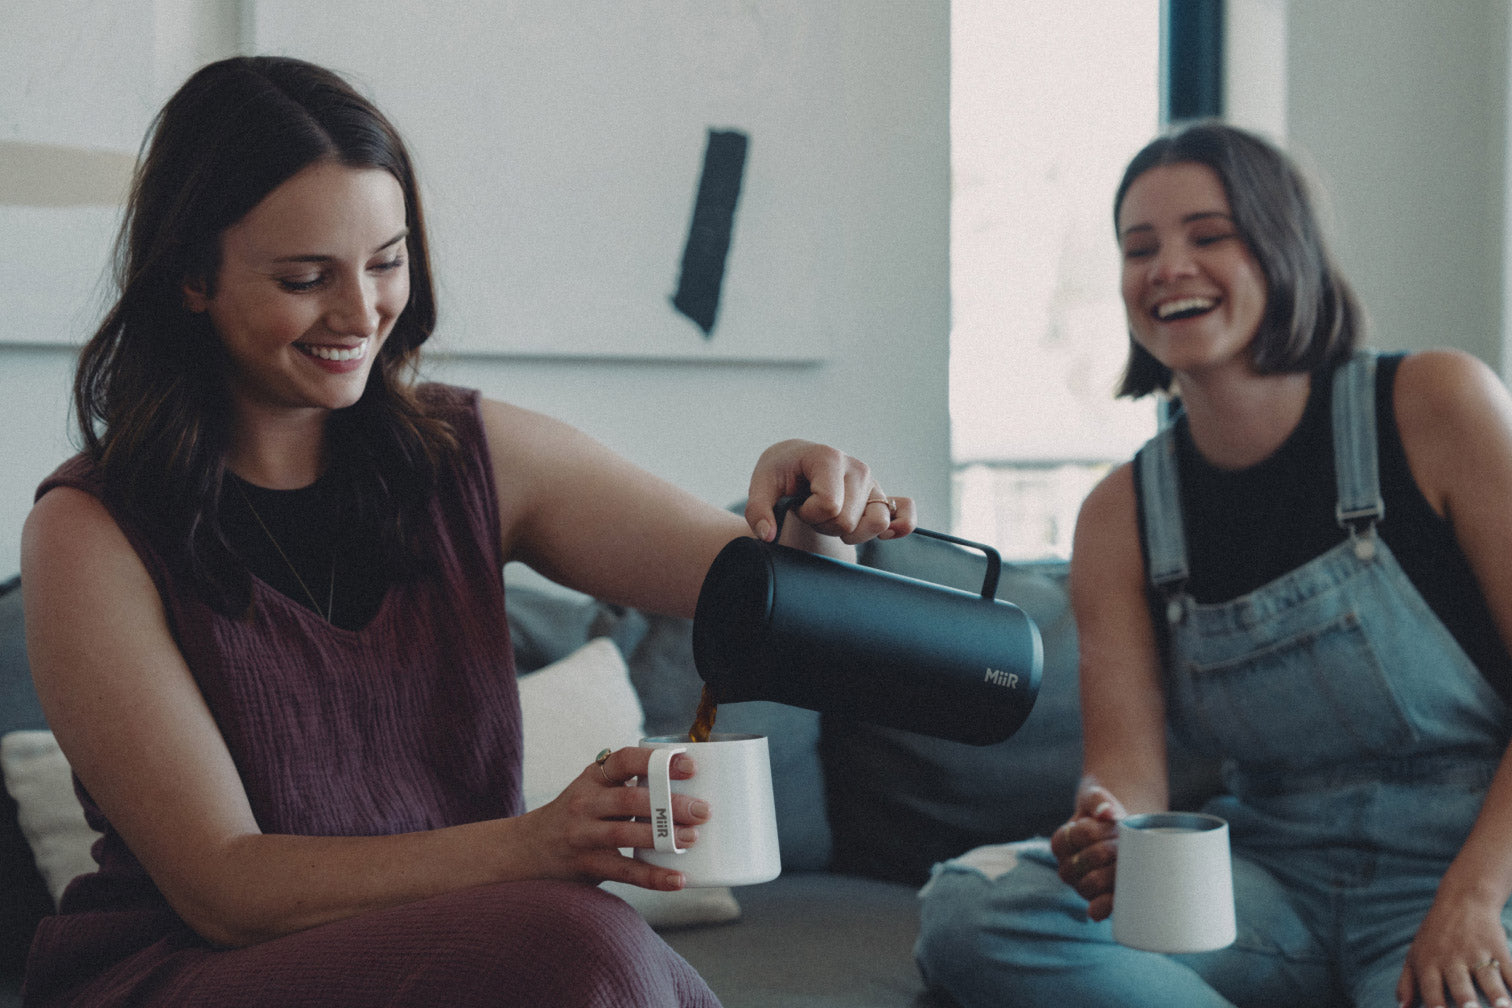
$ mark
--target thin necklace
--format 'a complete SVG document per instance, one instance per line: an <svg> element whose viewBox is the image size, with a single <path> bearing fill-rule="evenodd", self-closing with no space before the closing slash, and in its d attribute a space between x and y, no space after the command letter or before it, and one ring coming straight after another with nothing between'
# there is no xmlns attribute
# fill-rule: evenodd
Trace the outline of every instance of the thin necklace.
<svg viewBox="0 0 1512 1008"><path fill-rule="evenodd" d="M336 566L336 556L334 548L332 553L327 602L326 608L322 610L318 602L294 565L262 518L244 489L241 480L233 475L232 481L251 514L279 555L285 563L310 602L314 611L329 623L333 623L334 605L334 590Z"/></svg>

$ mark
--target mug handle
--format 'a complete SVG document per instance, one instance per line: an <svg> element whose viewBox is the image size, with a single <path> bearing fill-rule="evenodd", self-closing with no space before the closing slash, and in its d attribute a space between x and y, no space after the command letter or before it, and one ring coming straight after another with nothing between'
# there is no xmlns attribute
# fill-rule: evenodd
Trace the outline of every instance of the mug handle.
<svg viewBox="0 0 1512 1008"><path fill-rule="evenodd" d="M983 586L980 593L982 598L991 601L995 600L1002 564L999 552L989 545L916 526L912 534L933 538L980 551L986 555L987 565ZM776 523L775 543L780 537L783 522L789 510L802 504L809 494L791 495L780 497L774 504Z"/></svg>
<svg viewBox="0 0 1512 1008"><path fill-rule="evenodd" d="M647 781L651 805L651 823L653 827L654 849L662 853L683 853L686 849L677 845L672 809L672 798L670 774L670 761L676 755L687 751L685 747L654 748L651 755Z"/></svg>

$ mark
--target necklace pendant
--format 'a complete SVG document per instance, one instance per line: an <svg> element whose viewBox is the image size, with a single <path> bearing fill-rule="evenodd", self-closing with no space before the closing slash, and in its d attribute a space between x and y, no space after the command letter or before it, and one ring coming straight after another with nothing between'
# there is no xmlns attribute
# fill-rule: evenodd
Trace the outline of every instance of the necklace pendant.
<svg viewBox="0 0 1512 1008"><path fill-rule="evenodd" d="M332 545L326 608L322 609L315 596L282 546L253 504L240 479L233 476L232 481L248 511L286 566L309 602L312 610L329 624L334 625L334 593L337 558L336 547Z"/></svg>

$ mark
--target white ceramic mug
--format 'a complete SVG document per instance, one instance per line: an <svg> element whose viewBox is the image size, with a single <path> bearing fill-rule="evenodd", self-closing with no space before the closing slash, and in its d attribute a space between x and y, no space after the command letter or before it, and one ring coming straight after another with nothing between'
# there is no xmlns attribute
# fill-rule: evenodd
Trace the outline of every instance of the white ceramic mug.
<svg viewBox="0 0 1512 1008"><path fill-rule="evenodd" d="M666 736L643 739L641 745L654 749L646 785L650 791L655 849L637 849L634 856L648 863L683 872L688 887L735 886L767 882L779 876L781 867L767 737L753 734L712 733L708 742L695 743L682 736ZM710 820L698 826L698 840L686 849L677 845L671 809L672 794L684 794L709 802ZM686 751L697 764L693 779L670 780L669 765L673 755Z"/></svg>
<svg viewBox="0 0 1512 1008"><path fill-rule="evenodd" d="M1228 825L1219 817L1194 813L1170 812L1128 816L1119 823L1113 911L1113 934L1116 941L1133 948L1166 953L1190 953L1224 948L1234 942L1236 931Z"/></svg>

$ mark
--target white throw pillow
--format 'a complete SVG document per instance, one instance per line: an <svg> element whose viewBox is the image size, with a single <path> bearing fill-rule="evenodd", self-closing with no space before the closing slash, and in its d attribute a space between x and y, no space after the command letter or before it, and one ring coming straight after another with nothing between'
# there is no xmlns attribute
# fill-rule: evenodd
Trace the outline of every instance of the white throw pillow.
<svg viewBox="0 0 1512 1008"><path fill-rule="evenodd" d="M642 734L643 713L621 653L609 638L597 638L555 663L519 678L523 719L523 786L527 810L537 808L556 798L603 749L637 744ZM738 919L741 911L729 887L692 888L671 894L607 881L602 886L632 904L654 927L675 927L726 922Z"/></svg>
<svg viewBox="0 0 1512 1008"><path fill-rule="evenodd" d="M602 749L636 745L641 737L643 713L626 665L616 645L607 637L592 640L561 660L518 678L523 720L523 784L526 809L533 810L556 798L583 770Z"/></svg>
<svg viewBox="0 0 1512 1008"><path fill-rule="evenodd" d="M0 763L6 788L17 803L19 825L55 904L60 900L64 889L78 875L95 871L97 866L90 851L99 834L89 827L73 788L71 770L51 731L31 730L7 733L0 741Z"/></svg>
<svg viewBox="0 0 1512 1008"><path fill-rule="evenodd" d="M626 884L606 881L600 887L618 896L633 907L654 929L664 929L699 926L732 922L740 919L741 910L730 887L701 887L672 892L650 890Z"/></svg>

